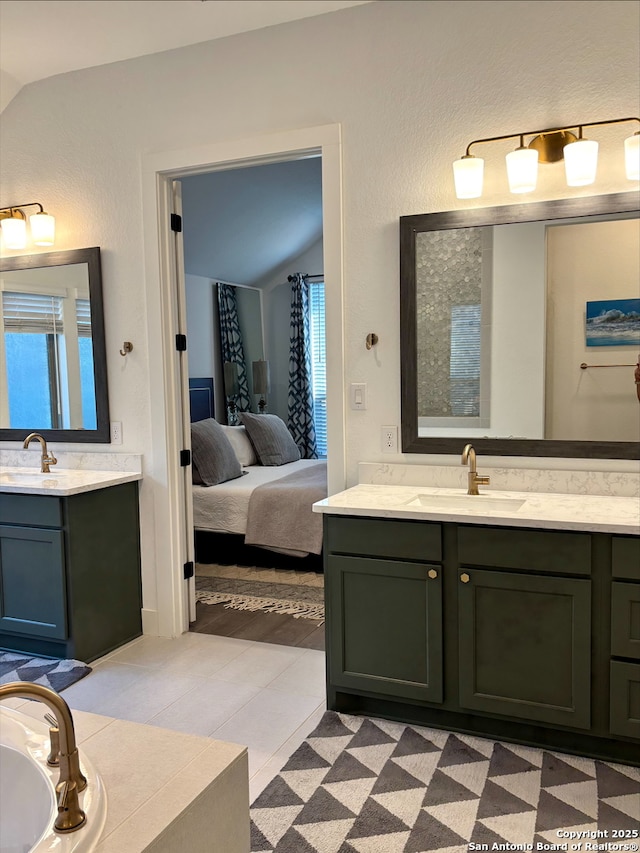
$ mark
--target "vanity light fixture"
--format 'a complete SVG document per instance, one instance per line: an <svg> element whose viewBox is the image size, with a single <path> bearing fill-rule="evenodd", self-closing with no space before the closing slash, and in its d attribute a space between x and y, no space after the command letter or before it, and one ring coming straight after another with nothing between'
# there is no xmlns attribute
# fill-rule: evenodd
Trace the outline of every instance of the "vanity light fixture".
<svg viewBox="0 0 640 853"><path fill-rule="evenodd" d="M55 237L55 218L44 211L43 206L39 203L27 203L4 208L0 208L0 229L2 234L4 246L8 249L24 249L27 244L26 214L23 209L36 205L40 210L29 216L31 238L34 244L40 246L53 246Z"/></svg>
<svg viewBox="0 0 640 853"><path fill-rule="evenodd" d="M463 199L479 198L482 194L484 166L484 160L471 153L471 146L517 138L521 141L519 147L506 155L507 174L510 191L514 193L524 193L533 191L537 185L538 164L556 163L564 159L567 186L585 186L595 182L598 154L598 142L583 137L583 129L626 122L640 122L640 118L630 117L526 132L474 140L467 146L465 155L453 163L455 189L457 197ZM640 181L640 130L624 140L626 176L629 180ZM524 137L533 137L525 146ZM573 131L577 129L577 136Z"/></svg>

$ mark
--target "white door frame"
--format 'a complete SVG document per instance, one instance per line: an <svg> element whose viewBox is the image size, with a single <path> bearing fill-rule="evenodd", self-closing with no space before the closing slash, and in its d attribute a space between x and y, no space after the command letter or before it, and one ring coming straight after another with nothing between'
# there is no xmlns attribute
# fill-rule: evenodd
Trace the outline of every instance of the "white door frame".
<svg viewBox="0 0 640 853"><path fill-rule="evenodd" d="M142 189L150 395L151 445L145 466L153 491L153 542L155 567L143 573L143 578L155 577L155 590L142 590L145 601L157 601L157 618L148 620L148 631L172 638L189 629L186 614L186 587L182 574L187 537L192 533L184 529L181 513L172 511L180 499L179 439L181 435L179 401L179 363L175 347L176 319L176 278L169 218L172 196L172 180L189 175L320 154L322 159L323 244L326 303L328 470L329 494L342 490L346 481L342 218L341 142L340 125L334 124L206 145L195 148L144 155L142 159Z"/></svg>

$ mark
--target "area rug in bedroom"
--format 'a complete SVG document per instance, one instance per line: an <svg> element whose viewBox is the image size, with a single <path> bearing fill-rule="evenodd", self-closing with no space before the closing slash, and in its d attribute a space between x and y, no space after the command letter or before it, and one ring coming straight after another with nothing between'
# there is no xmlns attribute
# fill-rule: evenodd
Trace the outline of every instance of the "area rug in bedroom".
<svg viewBox="0 0 640 853"><path fill-rule="evenodd" d="M17 653L0 653L0 684L17 681L26 681L38 683L59 692L79 680L92 671L91 667L77 660L69 659L64 660L33 657Z"/></svg>
<svg viewBox="0 0 640 853"><path fill-rule="evenodd" d="M640 769L527 747L387 721L328 712L251 807L252 853L467 853L471 850L572 849L565 832L584 831L583 840L613 838L612 832L637 831L640 818Z"/></svg>
<svg viewBox="0 0 640 853"><path fill-rule="evenodd" d="M238 610L290 614L297 618L324 620L324 591L323 576L312 572L234 566L198 565L196 569L196 599L203 604L222 604L226 607Z"/></svg>

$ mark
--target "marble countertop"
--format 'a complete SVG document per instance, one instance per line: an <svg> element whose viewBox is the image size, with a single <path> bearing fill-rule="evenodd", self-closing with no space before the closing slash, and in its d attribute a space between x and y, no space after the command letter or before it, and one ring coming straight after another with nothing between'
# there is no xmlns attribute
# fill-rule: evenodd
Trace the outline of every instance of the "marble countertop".
<svg viewBox="0 0 640 853"><path fill-rule="evenodd" d="M43 473L37 468L3 466L0 470L0 493L8 493L42 495L65 496L91 491L142 479L142 474L138 472L124 471L89 470L52 468L51 472L47 474Z"/></svg>
<svg viewBox="0 0 640 853"><path fill-rule="evenodd" d="M96 853L142 853L151 849L158 853L179 850L239 853L249 848L249 801L247 748L240 745L80 711L72 710L81 763L87 756L101 777L107 796L106 822L96 848ZM37 731L45 734L49 728L42 724L44 709L41 703L25 700L8 700L15 710L36 720Z"/></svg>
<svg viewBox="0 0 640 853"><path fill-rule="evenodd" d="M321 513L379 518L445 521L473 524L600 532L640 535L640 499L633 497L483 490L479 496L468 496L464 490L421 486L401 486L360 484L314 504L313 511Z"/></svg>

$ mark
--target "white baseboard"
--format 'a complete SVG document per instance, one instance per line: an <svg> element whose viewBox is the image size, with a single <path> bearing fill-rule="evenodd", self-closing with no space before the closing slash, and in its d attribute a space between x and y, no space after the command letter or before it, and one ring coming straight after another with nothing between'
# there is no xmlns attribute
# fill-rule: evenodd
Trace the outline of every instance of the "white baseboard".
<svg viewBox="0 0 640 853"><path fill-rule="evenodd" d="M159 636L158 621L158 610L143 609L141 610L143 635Z"/></svg>

